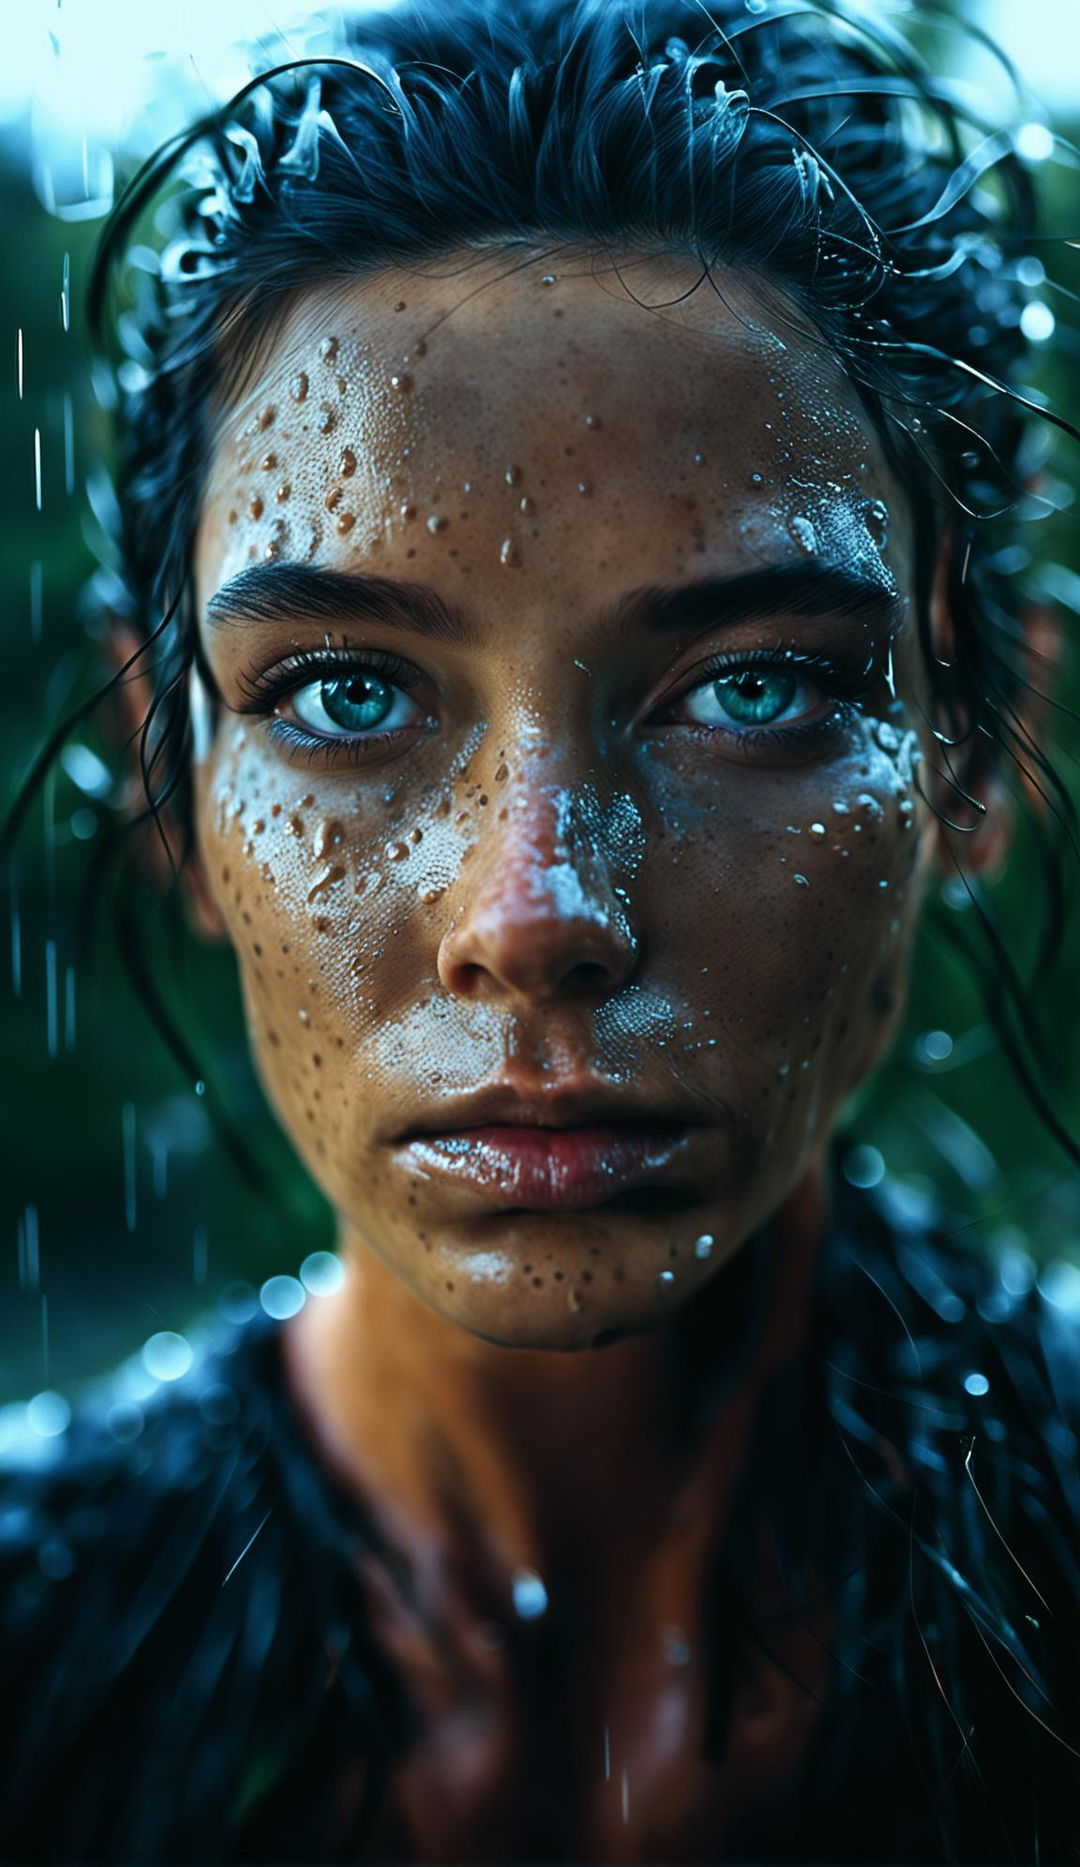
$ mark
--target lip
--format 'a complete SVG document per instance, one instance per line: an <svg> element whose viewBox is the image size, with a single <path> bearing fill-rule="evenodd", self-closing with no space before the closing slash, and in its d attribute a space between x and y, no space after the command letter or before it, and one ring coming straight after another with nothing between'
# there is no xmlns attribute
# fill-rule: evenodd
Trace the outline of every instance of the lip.
<svg viewBox="0 0 1080 1867"><path fill-rule="evenodd" d="M394 1145L399 1158L413 1172L480 1197L483 1203L506 1210L579 1211L602 1206L622 1195L670 1185L701 1117L683 1110L651 1109L597 1091L563 1086L528 1097L496 1085L441 1108L428 1122L399 1137Z"/></svg>

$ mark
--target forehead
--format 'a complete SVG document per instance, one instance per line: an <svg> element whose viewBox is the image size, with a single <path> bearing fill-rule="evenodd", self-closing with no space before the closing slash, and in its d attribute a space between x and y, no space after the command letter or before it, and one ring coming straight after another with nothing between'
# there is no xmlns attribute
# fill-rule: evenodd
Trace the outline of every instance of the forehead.
<svg viewBox="0 0 1080 1867"><path fill-rule="evenodd" d="M295 300L242 396L220 418L198 548L197 574L205 595L256 558L279 556L343 566L413 537L409 557L429 556L432 541L463 523L507 533L508 514L536 506L592 533L638 531L644 513L657 536L695 512L695 525L732 557L865 547L865 507L883 501L897 522L902 502L872 424L836 357L793 304L730 271L702 279L699 268L677 257L514 257L504 252L453 256L425 269L391 269L357 281L315 285Z"/></svg>

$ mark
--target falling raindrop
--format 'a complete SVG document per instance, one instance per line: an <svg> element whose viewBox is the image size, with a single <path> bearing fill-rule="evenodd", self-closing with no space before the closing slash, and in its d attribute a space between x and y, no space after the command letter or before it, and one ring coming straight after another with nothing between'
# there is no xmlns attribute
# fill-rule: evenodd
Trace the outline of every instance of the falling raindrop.
<svg viewBox="0 0 1080 1867"><path fill-rule="evenodd" d="M50 1059L55 1059L58 1052L58 1028L57 949L55 940L47 939L45 943L47 1052Z"/></svg>
<svg viewBox="0 0 1080 1867"><path fill-rule="evenodd" d="M21 401L24 396L24 340L23 331L20 327L17 332L16 355L17 385L18 397Z"/></svg>
<svg viewBox="0 0 1080 1867"><path fill-rule="evenodd" d="M37 511L42 511L42 475L41 452L41 436L39 428L34 428L34 462L35 484L35 502Z"/></svg>
<svg viewBox="0 0 1080 1867"><path fill-rule="evenodd" d="M545 1613L549 1605L547 1591L540 1575L533 1568L521 1567L514 1571L511 1584L514 1609L520 1618L528 1620L539 1618Z"/></svg>
<svg viewBox="0 0 1080 1867"><path fill-rule="evenodd" d="M75 482L73 397L66 391L63 397L64 476L65 482L65 493L69 496L73 495Z"/></svg>

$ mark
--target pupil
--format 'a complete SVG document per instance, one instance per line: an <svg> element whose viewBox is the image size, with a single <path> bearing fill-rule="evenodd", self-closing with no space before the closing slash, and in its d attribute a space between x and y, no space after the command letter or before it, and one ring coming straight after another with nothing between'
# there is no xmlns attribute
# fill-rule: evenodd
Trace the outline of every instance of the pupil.
<svg viewBox="0 0 1080 1867"><path fill-rule="evenodd" d="M392 706L393 691L389 684L370 675L359 675L346 680L335 680L322 683L321 692L322 703L329 718L345 730L356 731L376 727L388 714Z"/></svg>
<svg viewBox="0 0 1080 1867"><path fill-rule="evenodd" d="M761 672L749 669L717 681L715 687L717 698L729 716L741 723L768 724L787 709L795 693L797 684L794 674L783 672Z"/></svg>

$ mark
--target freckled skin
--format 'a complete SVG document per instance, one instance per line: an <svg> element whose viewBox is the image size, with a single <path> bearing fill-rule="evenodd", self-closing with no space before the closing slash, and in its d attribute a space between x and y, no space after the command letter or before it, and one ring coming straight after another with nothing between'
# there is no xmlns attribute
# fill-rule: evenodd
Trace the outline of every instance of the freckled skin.
<svg viewBox="0 0 1080 1867"><path fill-rule="evenodd" d="M937 837L915 773L930 749L928 692L909 621L859 702L829 731L775 738L701 723L706 661L800 648L846 666L866 660L869 626L850 617L769 617L663 635L610 621L628 591L819 560L857 569L908 606L914 582L904 500L851 385L789 306L780 318L739 278L674 304L686 281L678 263L626 259L622 273L660 312L635 304L610 268L547 257L533 266L492 260L311 291L293 312L251 394L223 419L196 550L200 611L228 579L268 557L425 583L463 612L469 636L455 643L356 619L204 628L204 648L225 706L196 770L199 861L238 961L255 1060L284 1130L338 1213L348 1274L341 1296L308 1306L286 1332L292 1384L325 1454L365 1494L410 1553L429 1613L469 1650L452 1679L375 1577L366 1579L387 1647L412 1676L436 1737L403 1765L397 1796L418 1858L475 1857L477 1806L496 1859L516 1846L510 1811L538 1736L524 1725L512 1652L494 1656L479 1638L492 1601L454 1576L533 1565L589 1618L566 1722L599 1765L601 1726L636 1772L632 1823L621 1822L616 1781L599 1781L567 1845L574 1858L677 1858L690 1839L715 1846L737 1796L796 1751L800 1713L775 1675L775 1717L746 1728L724 1781L700 1778L701 1673L672 1674L661 1636L676 1622L695 1640L702 1591L765 1378L800 1346L809 1267L821 1227L820 1160L842 1104L884 1055L902 1009L908 952ZM678 1169L685 1211L497 1212L398 1156L390 1142L448 1098L499 1078L531 1094L583 1070L655 1111L694 1109L700 1120ZM668 1405L664 1326L771 1217L779 1244L775 1308L757 1355L690 1475L672 1476L659 1452ZM296 652L327 647L398 653L418 671L408 729L366 759L290 748L261 717L235 718L251 680ZM469 1546L441 1490L450 1463L482 1526ZM804 715L834 712L808 668ZM465 1707L496 1706L479 1733Z"/></svg>
<svg viewBox="0 0 1080 1867"><path fill-rule="evenodd" d="M200 838L208 873L238 955L258 1068L286 1129L345 1222L444 1316L491 1340L519 1346L584 1346L600 1331L654 1324L671 1300L656 1284L672 1228L620 1214L482 1222L437 1186L406 1189L384 1143L435 1100L515 1070L535 1084L584 1066L659 1108L687 1100L718 1112L691 1174L701 1202L673 1235L714 1234L712 1261L682 1266L679 1290L693 1289L773 1211L819 1150L842 1101L879 1058L892 1032L927 859L926 817L910 782L923 694L910 640L893 657L899 706L882 684L858 719L823 750L746 753L737 736L653 722L708 653L765 650L794 635L827 652L837 636L828 621L769 619L683 641L612 634L603 613L629 589L805 559L807 545L911 589L900 497L852 391L820 347L796 333L749 335L712 295L657 315L583 269L545 290L529 270L468 297L448 281L381 279L345 294L313 293L285 333L264 381L223 428L198 546L201 599L270 548L280 515L239 506L233 490L256 455L291 487L282 556L318 533L318 564L425 581L467 611L475 644L448 646L353 623L332 639L404 652L422 671L415 716L435 722L363 764L287 752L256 721L223 725L199 775ZM207 632L207 654L226 703L244 701L237 677L327 640L324 621ZM884 555L863 515L874 500L896 515ZM564 1277L538 1286L521 1277L523 1255L549 1265L555 1252ZM355 523L345 535L327 520L326 501L344 487ZM329 859L316 840L328 817L343 827ZM582 1289L589 1246L600 1241L602 1261ZM763 323L761 307L744 291L739 309ZM593 488L586 515L577 486L586 470Z"/></svg>

